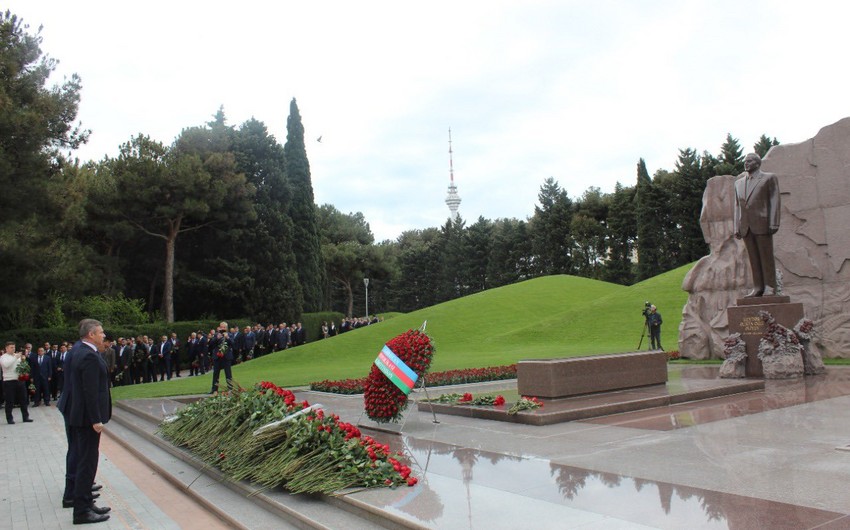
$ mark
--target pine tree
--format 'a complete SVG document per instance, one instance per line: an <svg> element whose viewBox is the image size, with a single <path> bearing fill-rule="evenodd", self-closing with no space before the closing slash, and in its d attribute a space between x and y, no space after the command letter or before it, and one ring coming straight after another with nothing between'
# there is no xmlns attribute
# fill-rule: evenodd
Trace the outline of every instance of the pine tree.
<svg viewBox="0 0 850 530"><path fill-rule="evenodd" d="M287 122L287 139L284 149L286 173L291 189L291 198L289 214L293 224L293 232L292 249L295 255L297 272L303 295L305 311L319 311L325 298L323 290L326 284L324 259L322 255L312 183L304 140L304 130L295 98L290 103L290 112Z"/></svg>
<svg viewBox="0 0 850 530"><path fill-rule="evenodd" d="M661 224L659 218L658 197L659 193L649 176L644 159L641 158L637 165L637 182L635 190L635 217L636 223L638 260L637 269L637 279L642 280L652 277L662 272L660 244L663 233L660 228Z"/></svg>
<svg viewBox="0 0 850 530"><path fill-rule="evenodd" d="M702 198L707 180L711 173L711 169L704 167L703 160L714 161L709 155L700 156L693 148L680 149L680 154L673 173L672 190L670 201L671 220L679 227L679 244L680 254L673 266L680 266L695 261L708 253L708 248L705 242L699 222L699 218L702 206Z"/></svg>
<svg viewBox="0 0 850 530"><path fill-rule="evenodd" d="M738 175L744 171L743 160L743 150L738 140L728 133L725 141L722 145L720 154L718 158L718 162L714 167L714 175Z"/></svg>
<svg viewBox="0 0 850 530"><path fill-rule="evenodd" d="M574 264L572 259L573 247L573 240L571 234L572 212L572 202L565 191L554 178L550 177L543 182L538 195L539 205L535 205L535 211L530 224L532 236L532 245L535 256L535 273L539 275L558 274L570 274L574 272Z"/></svg>
<svg viewBox="0 0 850 530"><path fill-rule="evenodd" d="M780 143L775 137L772 139L766 135L762 134L758 141L754 146L754 152L758 154L762 158L766 156L769 151L771 147L779 145Z"/></svg>

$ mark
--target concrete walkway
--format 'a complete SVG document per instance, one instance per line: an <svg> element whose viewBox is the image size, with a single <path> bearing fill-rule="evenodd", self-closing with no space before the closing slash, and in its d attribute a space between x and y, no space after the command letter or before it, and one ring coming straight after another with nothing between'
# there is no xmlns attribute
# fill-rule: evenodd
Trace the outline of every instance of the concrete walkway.
<svg viewBox="0 0 850 530"><path fill-rule="evenodd" d="M33 423L22 423L19 409L14 410L15 425L9 425L4 420L0 426L0 443L4 449L0 455L0 529L55 529L72 528L72 508L63 509L61 503L64 485L65 457L67 446L62 415L52 405L29 409ZM110 520L92 526L99 529L172 529L189 528L222 529L228 527L213 515L205 511L167 481L140 462L107 435L101 437L101 455L96 482L104 485L97 505L111 507Z"/></svg>

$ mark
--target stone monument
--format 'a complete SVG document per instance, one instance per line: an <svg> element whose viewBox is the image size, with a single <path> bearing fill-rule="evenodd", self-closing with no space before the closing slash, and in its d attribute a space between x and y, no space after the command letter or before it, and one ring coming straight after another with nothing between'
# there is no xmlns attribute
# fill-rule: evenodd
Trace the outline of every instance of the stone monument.
<svg viewBox="0 0 850 530"><path fill-rule="evenodd" d="M775 174L780 190L782 223L773 237L775 266L783 279L782 294L802 306L804 315L813 320L816 333L809 346L817 356L837 357L850 356L850 267L846 263L850 258L850 232L846 228L850 222L850 117L825 127L813 138L804 142L773 147L762 162L761 170ZM726 175L709 179L704 196L700 222L711 252L697 263L684 279L683 287L689 294L679 332L679 349L682 356L694 359L723 358L724 341L730 334L729 306L748 307L737 303L753 284L753 276L744 243L735 238L735 177ZM747 299L743 304L769 302L768 297ZM782 321L778 315L770 313L786 327L793 327L798 322ZM750 317L758 317L755 309Z"/></svg>

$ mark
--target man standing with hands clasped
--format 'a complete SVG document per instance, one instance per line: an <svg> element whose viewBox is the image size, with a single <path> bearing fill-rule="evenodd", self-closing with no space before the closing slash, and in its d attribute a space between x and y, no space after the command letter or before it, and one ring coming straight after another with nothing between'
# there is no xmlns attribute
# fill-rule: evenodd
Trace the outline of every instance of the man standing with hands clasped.
<svg viewBox="0 0 850 530"><path fill-rule="evenodd" d="M98 464L100 435L111 416L111 401L107 366L99 351L104 349L105 334L99 321L85 318L80 324L80 341L75 344L69 353L70 365L66 378L66 390L61 398L68 398L64 402L60 399L59 407L65 417L69 432L69 443L68 476L71 483L66 483L65 501L70 493L73 497L73 524L97 523L109 519L109 507L95 507L92 491ZM73 486L73 491L67 491L67 486Z"/></svg>

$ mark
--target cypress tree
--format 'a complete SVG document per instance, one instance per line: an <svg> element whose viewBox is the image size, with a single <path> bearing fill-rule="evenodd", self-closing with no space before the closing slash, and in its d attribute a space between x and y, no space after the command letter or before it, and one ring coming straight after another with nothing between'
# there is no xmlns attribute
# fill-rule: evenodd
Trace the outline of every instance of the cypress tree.
<svg viewBox="0 0 850 530"><path fill-rule="evenodd" d="M292 249L295 255L298 277L303 294L304 310L310 312L320 310L324 299L324 287L326 283L324 262L321 249L316 210L309 166L304 140L304 130L295 98L290 103L290 111L287 122L287 139L284 149L286 172L291 188L291 198L289 214L293 224L293 232Z"/></svg>

